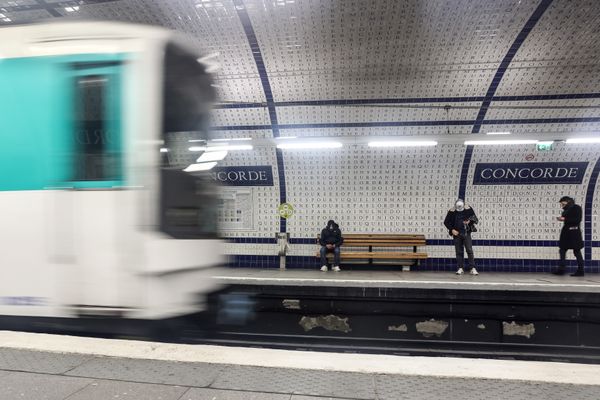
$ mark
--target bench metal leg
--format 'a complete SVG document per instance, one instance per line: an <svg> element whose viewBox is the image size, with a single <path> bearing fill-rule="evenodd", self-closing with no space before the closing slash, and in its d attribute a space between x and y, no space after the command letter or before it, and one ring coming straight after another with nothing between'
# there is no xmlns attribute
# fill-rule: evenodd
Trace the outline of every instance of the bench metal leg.
<svg viewBox="0 0 600 400"><path fill-rule="evenodd" d="M281 270L285 270L286 268L286 256L284 255L282 256L280 256L280 268Z"/></svg>

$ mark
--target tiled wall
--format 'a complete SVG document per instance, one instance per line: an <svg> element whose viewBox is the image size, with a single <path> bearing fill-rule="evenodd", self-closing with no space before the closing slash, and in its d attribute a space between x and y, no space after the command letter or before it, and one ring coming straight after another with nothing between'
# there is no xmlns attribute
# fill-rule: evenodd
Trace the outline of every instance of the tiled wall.
<svg viewBox="0 0 600 400"><path fill-rule="evenodd" d="M372 148L362 145L348 145L341 149L284 151L285 177L287 201L295 207L295 214L288 219L286 228L292 242L287 261L288 267L317 268L318 261L314 256L317 249L313 239L331 217L338 222L344 233L423 233L428 240L427 252L430 258L420 268L431 270L454 270L454 251L443 224L445 215L457 196L465 149L463 145L441 145L425 148ZM474 148L467 177L466 198L480 217L479 232L474 234L476 259L480 268L491 271L546 271L556 265L558 237L561 225L554 218L560 214L558 199L564 195L570 195L585 209L586 195L599 152L598 145L570 145L557 143L552 151L538 152L534 146L483 146ZM233 256L232 265L250 267L278 267L277 247L274 237L279 230L277 166L274 148L259 147L249 152L231 152L223 165L273 165L274 186L250 188L254 197L253 209L256 219L255 230L223 232L230 240L227 252ZM498 185L484 186L472 184L475 165L482 162L550 162L585 161L589 162L582 184L512 185ZM596 247L600 236L598 217L600 190L596 187L594 193L592 238ZM593 261L588 262L591 271L598 269L599 248L593 247Z"/></svg>

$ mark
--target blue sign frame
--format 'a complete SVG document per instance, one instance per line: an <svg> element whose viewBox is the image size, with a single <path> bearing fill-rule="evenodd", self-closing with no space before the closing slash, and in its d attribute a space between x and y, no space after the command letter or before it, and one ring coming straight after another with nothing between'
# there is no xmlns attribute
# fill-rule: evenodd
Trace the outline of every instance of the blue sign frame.
<svg viewBox="0 0 600 400"><path fill-rule="evenodd" d="M586 170L589 162L536 162L534 163L478 163L476 166L473 181L473 185L520 185L543 184L581 184L585 175Z"/></svg>
<svg viewBox="0 0 600 400"><path fill-rule="evenodd" d="M216 167L211 170L211 175L217 183L228 186L274 186L273 177L272 166L230 166L228 167Z"/></svg>

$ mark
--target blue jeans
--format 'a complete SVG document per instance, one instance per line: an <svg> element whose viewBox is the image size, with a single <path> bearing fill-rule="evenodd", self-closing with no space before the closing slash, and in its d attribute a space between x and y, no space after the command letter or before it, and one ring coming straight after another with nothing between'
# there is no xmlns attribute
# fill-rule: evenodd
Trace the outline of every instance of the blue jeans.
<svg viewBox="0 0 600 400"><path fill-rule="evenodd" d="M341 247L337 246L332 249L328 249L326 246L322 246L320 251L321 261L321 265L327 265L327 260L326 256L327 252L333 252L334 254L334 264L335 266L339 266L340 258L340 248Z"/></svg>

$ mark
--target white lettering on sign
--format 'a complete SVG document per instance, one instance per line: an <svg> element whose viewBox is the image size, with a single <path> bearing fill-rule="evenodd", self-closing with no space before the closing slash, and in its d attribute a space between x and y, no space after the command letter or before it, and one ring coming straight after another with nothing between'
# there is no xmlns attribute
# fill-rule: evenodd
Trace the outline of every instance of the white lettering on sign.
<svg viewBox="0 0 600 400"><path fill-rule="evenodd" d="M523 184L572 183L576 184L581 183L588 164L587 162L566 162L564 163L525 163L477 164L474 179L474 184Z"/></svg>
<svg viewBox="0 0 600 400"><path fill-rule="evenodd" d="M273 181L272 166L259 166L257 167L219 167L215 168L211 175L215 181L228 185L247 186L273 186Z"/></svg>

